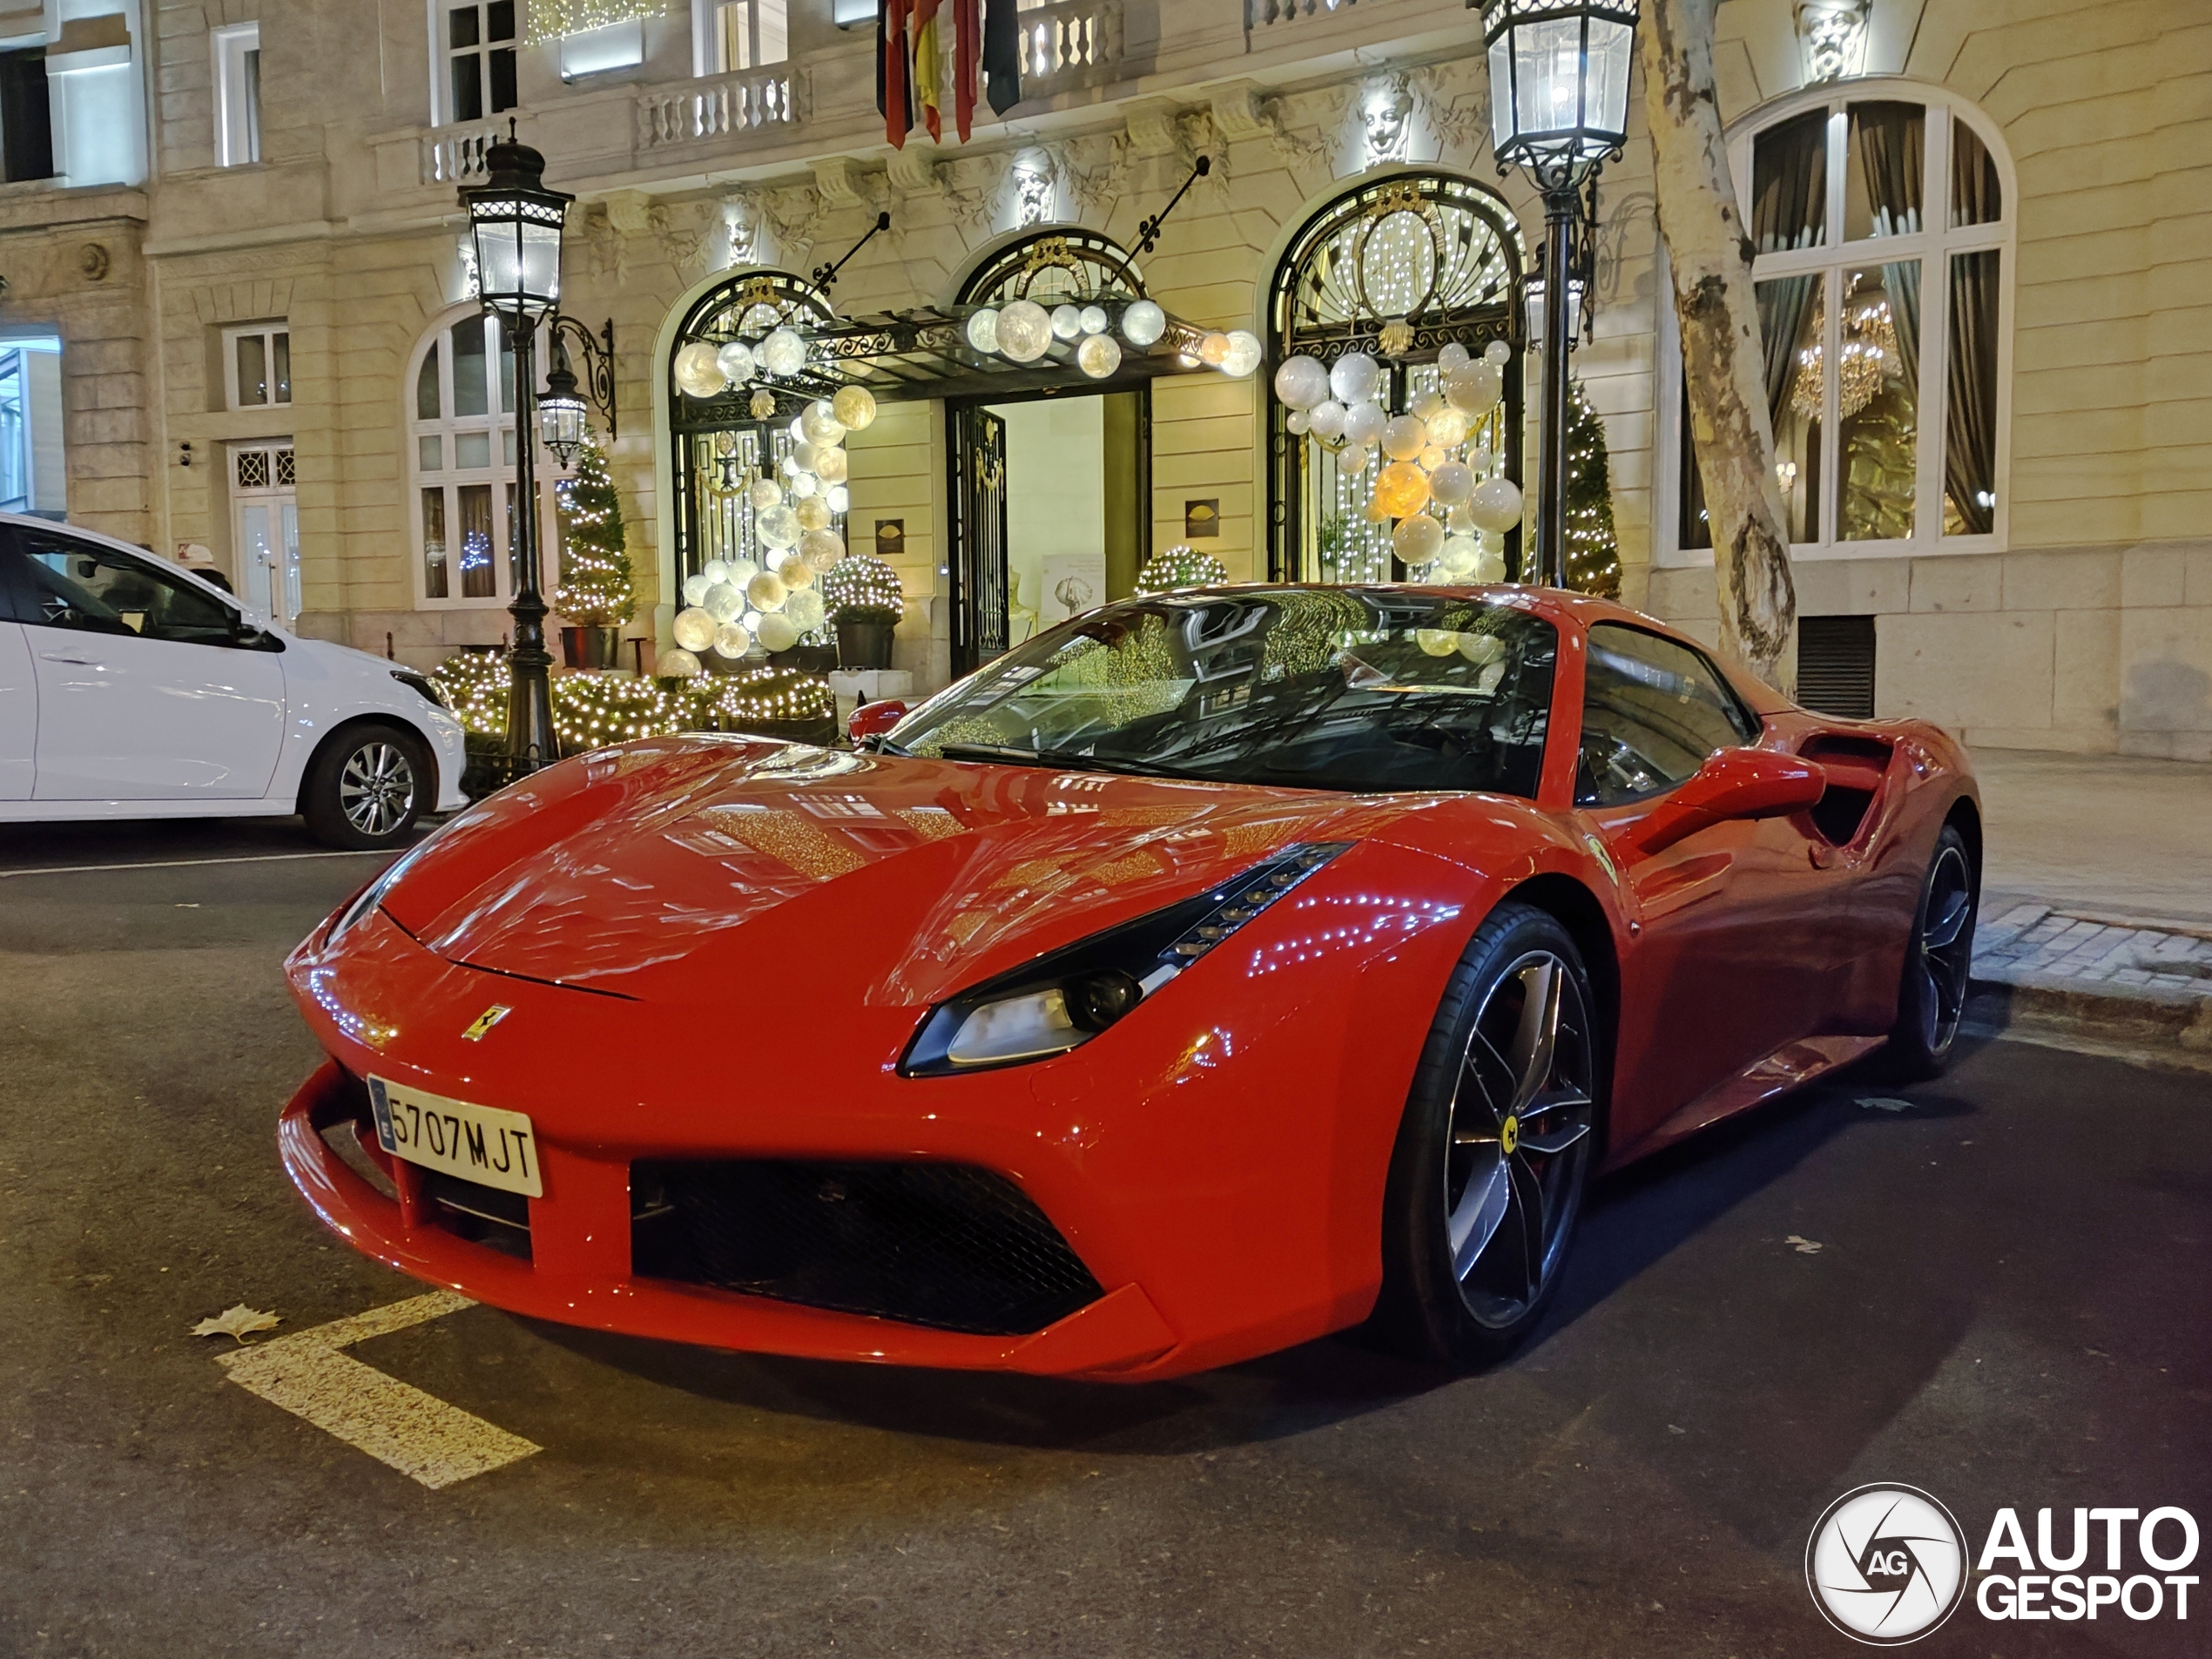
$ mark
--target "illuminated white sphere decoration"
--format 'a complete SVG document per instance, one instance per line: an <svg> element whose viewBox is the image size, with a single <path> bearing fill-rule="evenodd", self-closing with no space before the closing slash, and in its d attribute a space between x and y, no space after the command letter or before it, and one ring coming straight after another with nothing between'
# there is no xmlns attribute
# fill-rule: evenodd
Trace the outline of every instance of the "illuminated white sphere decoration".
<svg viewBox="0 0 2212 1659"><path fill-rule="evenodd" d="M1218 368L1226 362L1231 350L1228 334L1219 331L1211 331L1203 335L1198 345L1197 354L1201 362L1210 367Z"/></svg>
<svg viewBox="0 0 2212 1659"><path fill-rule="evenodd" d="M1082 332L1087 334L1095 335L1106 333L1110 327L1110 320L1103 307L1095 304L1083 307L1079 314L1079 322Z"/></svg>
<svg viewBox="0 0 2212 1659"><path fill-rule="evenodd" d="M759 641L764 649L772 653L789 650L798 643L799 631L789 617L778 614L768 614L761 618L759 631Z"/></svg>
<svg viewBox="0 0 2212 1659"><path fill-rule="evenodd" d="M808 530L799 542L799 551L809 568L819 574L833 569L845 556L846 549L844 539L831 529Z"/></svg>
<svg viewBox="0 0 2212 1659"><path fill-rule="evenodd" d="M993 354L999 351L998 332L999 313L988 307L971 315L966 327L966 336L970 347L980 354Z"/></svg>
<svg viewBox="0 0 2212 1659"><path fill-rule="evenodd" d="M1477 527L1501 534L1520 523L1523 509L1522 492L1512 481L1497 477L1480 483L1473 493L1468 504L1470 515Z"/></svg>
<svg viewBox="0 0 2212 1659"><path fill-rule="evenodd" d="M776 564L775 574L789 590L794 591L809 587L813 583L816 574L800 554L795 552L786 556Z"/></svg>
<svg viewBox="0 0 2212 1659"><path fill-rule="evenodd" d="M753 559L741 557L730 561L728 582L741 592L744 587L759 570L759 565Z"/></svg>
<svg viewBox="0 0 2212 1659"><path fill-rule="evenodd" d="M1343 434L1347 412L1345 406L1332 399L1326 399L1313 407L1308 414L1312 431L1316 435L1325 440L1334 440Z"/></svg>
<svg viewBox="0 0 2212 1659"><path fill-rule="evenodd" d="M717 352L717 364L721 372L731 384L742 384L752 378L755 368L753 352L743 341L725 342Z"/></svg>
<svg viewBox="0 0 2212 1659"><path fill-rule="evenodd" d="M1380 381L1380 368L1372 357L1364 353L1353 352L1339 359L1329 370L1330 387L1339 401L1352 405L1373 399Z"/></svg>
<svg viewBox="0 0 2212 1659"><path fill-rule="evenodd" d="M772 572L764 571L754 577L747 585L745 597L754 607L765 612L772 612L780 610L787 597L787 590L783 581Z"/></svg>
<svg viewBox="0 0 2212 1659"><path fill-rule="evenodd" d="M1471 575L1473 582L1485 584L1501 583L1506 579L1507 565L1502 548L1494 548L1486 545Z"/></svg>
<svg viewBox="0 0 2212 1659"><path fill-rule="evenodd" d="M718 619L704 608L690 608L678 613L671 625L671 633L678 645L686 651L695 652L711 649L718 628Z"/></svg>
<svg viewBox="0 0 2212 1659"><path fill-rule="evenodd" d="M1290 357L1279 366L1273 378L1273 389L1278 400L1292 409L1309 410L1331 397L1330 372L1315 358L1301 354Z"/></svg>
<svg viewBox="0 0 2212 1659"><path fill-rule="evenodd" d="M1417 459L1423 469L1433 473L1450 459L1450 452L1442 446L1429 442L1425 445Z"/></svg>
<svg viewBox="0 0 2212 1659"><path fill-rule="evenodd" d="M1349 476L1364 472L1373 461L1372 446L1361 444L1348 444L1336 455L1336 468L1339 473Z"/></svg>
<svg viewBox="0 0 2212 1659"><path fill-rule="evenodd" d="M728 560L719 557L707 559L702 568L701 575L709 585L730 580L731 565Z"/></svg>
<svg viewBox="0 0 2212 1659"><path fill-rule="evenodd" d="M691 650L678 647L658 657L655 671L658 678L688 679L698 677L702 671L702 665L697 655Z"/></svg>
<svg viewBox="0 0 2212 1659"><path fill-rule="evenodd" d="M1424 390L1413 396L1408 404L1408 412L1425 422L1431 419L1438 411L1446 407L1445 401L1440 394L1433 390Z"/></svg>
<svg viewBox="0 0 2212 1659"><path fill-rule="evenodd" d="M787 549L797 544L802 531L795 514L788 505L779 505L760 514L756 520L755 529L759 540L767 548L777 550Z"/></svg>
<svg viewBox="0 0 2212 1659"><path fill-rule="evenodd" d="M818 455L815 475L825 486L845 482L849 474L849 454L843 448L833 446L821 450Z"/></svg>
<svg viewBox="0 0 2212 1659"><path fill-rule="evenodd" d="M831 486L825 497L833 514L842 514L847 510L850 503L849 490L844 484Z"/></svg>
<svg viewBox="0 0 2212 1659"><path fill-rule="evenodd" d="M1426 424L1413 415L1405 415L1390 419L1385 426L1381 438L1383 451L1395 461L1410 461L1420 455L1427 444Z"/></svg>
<svg viewBox="0 0 2212 1659"><path fill-rule="evenodd" d="M840 389L833 401L833 412L837 421L849 431L863 430L873 424L878 415L878 404L872 393L864 387L848 386Z"/></svg>
<svg viewBox="0 0 2212 1659"><path fill-rule="evenodd" d="M1472 430L1473 420L1467 414L1447 405L1425 418L1430 442L1448 448L1453 448L1465 441Z"/></svg>
<svg viewBox="0 0 2212 1659"><path fill-rule="evenodd" d="M799 472L813 473L816 467L819 453L817 445L810 439L802 437L794 444L789 458Z"/></svg>
<svg viewBox="0 0 2212 1659"><path fill-rule="evenodd" d="M1005 307L999 314L997 332L999 354L1016 362L1033 362L1044 356L1054 338L1050 318L1042 307L1028 300L1019 300Z"/></svg>
<svg viewBox="0 0 2212 1659"><path fill-rule="evenodd" d="M1444 527L1439 520L1427 513L1416 513L1399 521L1393 534L1393 549L1398 557L1407 565L1422 565L1433 562L1442 550L1446 538Z"/></svg>
<svg viewBox="0 0 2212 1659"><path fill-rule="evenodd" d="M1286 429L1295 435L1305 435L1311 430L1311 415L1305 410L1292 410L1285 417Z"/></svg>
<svg viewBox="0 0 2212 1659"><path fill-rule="evenodd" d="M731 621L720 624L711 647L715 654L727 659L742 658L752 646L752 636L739 622Z"/></svg>
<svg viewBox="0 0 2212 1659"><path fill-rule="evenodd" d="M1165 332L1166 318L1164 311L1156 303L1148 300L1140 300L1130 305L1123 313L1122 320L1122 335L1130 344L1142 349L1148 348L1160 340Z"/></svg>
<svg viewBox="0 0 2212 1659"><path fill-rule="evenodd" d="M1264 355L1264 347L1257 336L1248 330L1232 330L1228 334L1229 353L1219 367L1229 376L1240 379L1251 375L1259 365Z"/></svg>
<svg viewBox="0 0 2212 1659"><path fill-rule="evenodd" d="M772 478L764 476L753 482L747 490L747 498L756 510L764 510L772 508L780 502L783 497L782 487Z"/></svg>
<svg viewBox="0 0 2212 1659"><path fill-rule="evenodd" d="M1390 420L1379 404L1364 401L1352 403L1347 409L1343 427L1343 435L1349 443L1371 447L1379 442Z"/></svg>
<svg viewBox="0 0 2212 1659"><path fill-rule="evenodd" d="M793 510L803 530L809 531L826 529L834 515L826 497L817 495L798 502Z"/></svg>
<svg viewBox="0 0 2212 1659"><path fill-rule="evenodd" d="M1432 496L1440 503L1448 508L1459 505L1469 500L1477 482L1472 469L1463 463L1447 460L1432 469L1430 477Z"/></svg>
<svg viewBox="0 0 2212 1659"><path fill-rule="evenodd" d="M1479 540L1472 535L1454 534L1447 536L1439 556L1440 573L1452 578L1463 580L1472 577L1480 562L1481 549Z"/></svg>
<svg viewBox="0 0 2212 1659"><path fill-rule="evenodd" d="M834 446L840 442L845 435L845 428L833 413L833 407L827 399L817 399L807 405L799 418L804 436L818 447Z"/></svg>
<svg viewBox="0 0 2212 1659"><path fill-rule="evenodd" d="M1083 332L1082 325L1082 309L1073 304L1062 303L1051 311L1049 318L1054 336L1062 341L1072 341Z"/></svg>
<svg viewBox="0 0 2212 1659"><path fill-rule="evenodd" d="M734 618L743 610L743 599L740 589L731 582L725 581L711 583L701 606L717 623L726 622Z"/></svg>
<svg viewBox="0 0 2212 1659"><path fill-rule="evenodd" d="M1108 379L1119 369L1122 361L1121 348L1116 341L1108 334L1085 336L1076 352L1077 367L1086 376L1095 379Z"/></svg>
<svg viewBox="0 0 2212 1659"><path fill-rule="evenodd" d="M764 339L756 353L757 362L769 374L779 376L797 374L805 366L807 356L807 345L801 336L789 327L779 327Z"/></svg>
<svg viewBox="0 0 2212 1659"><path fill-rule="evenodd" d="M825 600L817 587L809 586L791 593L782 614L800 632L811 631L823 624L826 614Z"/></svg>
<svg viewBox="0 0 2212 1659"><path fill-rule="evenodd" d="M794 472L790 481L789 495L794 503L815 496L821 489L819 479L813 473L801 470Z"/></svg>
<svg viewBox="0 0 2212 1659"><path fill-rule="evenodd" d="M687 578L682 587L682 594L686 605L695 607L701 604L711 584L708 579L703 573Z"/></svg>
<svg viewBox="0 0 2212 1659"><path fill-rule="evenodd" d="M1446 344L1439 352L1436 363L1440 374L1446 376L1471 361L1471 354L1467 347L1456 341Z"/></svg>
<svg viewBox="0 0 2212 1659"><path fill-rule="evenodd" d="M1478 418L1495 408L1503 396L1503 373L1498 367L1486 361L1467 364L1453 373L1446 381L1446 395L1453 407Z"/></svg>
<svg viewBox="0 0 2212 1659"><path fill-rule="evenodd" d="M1503 340L1494 340L1487 344L1483 353L1484 360L1494 366L1501 368L1510 361L1513 354L1511 347Z"/></svg>
<svg viewBox="0 0 2212 1659"><path fill-rule="evenodd" d="M709 342L695 341L677 353L673 366L674 377L679 388L689 397L702 400L714 397L726 389L730 380L718 361L717 348Z"/></svg>

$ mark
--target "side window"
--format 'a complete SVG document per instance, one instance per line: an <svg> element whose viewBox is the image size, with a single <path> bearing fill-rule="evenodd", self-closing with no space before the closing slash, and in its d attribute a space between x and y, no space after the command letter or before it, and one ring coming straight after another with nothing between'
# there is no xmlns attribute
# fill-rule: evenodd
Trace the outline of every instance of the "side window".
<svg viewBox="0 0 2212 1659"><path fill-rule="evenodd" d="M1599 624L1589 631L1575 804L1586 807L1622 805L1663 792L1689 779L1718 749L1744 745L1757 734L1757 724L1712 664L1698 652L1676 642L1619 624Z"/></svg>
<svg viewBox="0 0 2212 1659"><path fill-rule="evenodd" d="M92 633L135 635L148 638L227 646L237 642L233 611L199 587L152 565L111 550L64 537L18 530L14 560L21 619L30 624Z"/></svg>

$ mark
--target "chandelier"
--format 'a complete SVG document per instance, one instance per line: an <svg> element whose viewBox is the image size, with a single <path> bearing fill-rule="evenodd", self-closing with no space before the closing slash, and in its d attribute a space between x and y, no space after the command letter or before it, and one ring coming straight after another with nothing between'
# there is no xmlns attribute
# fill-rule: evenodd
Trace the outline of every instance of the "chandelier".
<svg viewBox="0 0 2212 1659"><path fill-rule="evenodd" d="M1894 320L1887 299L1878 299L1844 311L1839 346L1838 385L1839 415L1847 419L1858 414L1882 392L1884 382L1898 360ZM1823 414L1824 347L1817 343L1800 350L1790 401L1792 412L1810 421L1817 421ZM1817 310L1811 321L1816 335L1821 331L1822 320Z"/></svg>

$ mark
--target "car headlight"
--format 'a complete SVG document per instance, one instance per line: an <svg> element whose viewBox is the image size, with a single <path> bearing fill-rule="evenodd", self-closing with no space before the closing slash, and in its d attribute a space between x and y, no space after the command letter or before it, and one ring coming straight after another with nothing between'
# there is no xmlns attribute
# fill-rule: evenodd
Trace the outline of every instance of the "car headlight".
<svg viewBox="0 0 2212 1659"><path fill-rule="evenodd" d="M335 944L347 932L375 909L429 843L428 839L393 862L346 906L329 927L324 941L326 946Z"/></svg>
<svg viewBox="0 0 2212 1659"><path fill-rule="evenodd" d="M450 705L435 682L427 676L411 670L392 669L392 678L413 690L441 710L451 713Z"/></svg>
<svg viewBox="0 0 2212 1659"><path fill-rule="evenodd" d="M1297 844L1199 896L1078 941L975 987L931 1010L899 1064L901 1076L942 1076L1044 1059L1072 1050L1134 1011L1144 1000L1352 846L1350 842Z"/></svg>

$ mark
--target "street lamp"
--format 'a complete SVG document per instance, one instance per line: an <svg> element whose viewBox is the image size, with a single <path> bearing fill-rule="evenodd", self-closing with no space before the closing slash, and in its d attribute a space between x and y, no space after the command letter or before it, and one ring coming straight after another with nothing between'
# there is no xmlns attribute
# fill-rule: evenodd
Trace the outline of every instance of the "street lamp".
<svg viewBox="0 0 2212 1659"><path fill-rule="evenodd" d="M577 379L564 346L556 334L552 341L553 360L545 388L536 399L540 440L566 471L587 438L587 405L578 391Z"/></svg>
<svg viewBox="0 0 2212 1659"><path fill-rule="evenodd" d="M509 610L515 624L509 658L512 678L508 730L509 759L517 772L547 763L558 754L549 692L551 658L545 646L543 623L549 609L542 595L535 466L536 330L556 308L559 297L562 233L570 195L543 188L544 157L516 140L511 119L509 135L488 148L486 183L459 192L475 242L481 305L501 320L512 348L517 434L513 598Z"/></svg>
<svg viewBox="0 0 2212 1659"><path fill-rule="evenodd" d="M1577 274L1581 188L1607 158L1617 156L1625 140L1629 84L1639 0L1484 0L1484 28L1488 59L1495 155L1501 172L1514 163L1523 166L1544 199L1547 229L1541 451L1536 575L1544 583L1564 586L1565 435L1569 414L1566 356L1573 347L1576 308L1567 302Z"/></svg>

